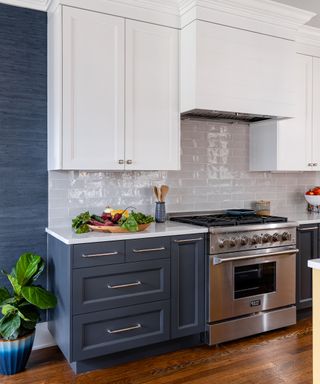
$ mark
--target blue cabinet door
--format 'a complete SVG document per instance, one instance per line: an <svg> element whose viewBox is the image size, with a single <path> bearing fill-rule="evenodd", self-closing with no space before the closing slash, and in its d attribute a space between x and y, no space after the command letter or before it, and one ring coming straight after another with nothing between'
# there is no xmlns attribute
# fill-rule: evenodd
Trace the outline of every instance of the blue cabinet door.
<svg viewBox="0 0 320 384"><path fill-rule="evenodd" d="M171 243L171 337L176 338L204 332L205 322L205 242L203 234L202 235L182 236L173 237Z"/></svg>

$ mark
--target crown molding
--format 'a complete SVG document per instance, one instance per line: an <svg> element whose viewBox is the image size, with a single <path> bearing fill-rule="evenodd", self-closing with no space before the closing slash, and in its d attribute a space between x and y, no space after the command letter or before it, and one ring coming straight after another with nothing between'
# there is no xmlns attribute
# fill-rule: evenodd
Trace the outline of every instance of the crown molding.
<svg viewBox="0 0 320 384"><path fill-rule="evenodd" d="M51 0L0 0L0 3L3 3L9 5L38 10L42 11L46 11L49 5L50 1Z"/></svg>
<svg viewBox="0 0 320 384"><path fill-rule="evenodd" d="M305 25L299 29L296 40L298 44L305 44L313 46L320 48L320 29L315 27Z"/></svg>
<svg viewBox="0 0 320 384"><path fill-rule="evenodd" d="M287 26L291 28L298 28L306 23L317 14L315 13L270 0L190 0L178 0L180 5L180 11L182 15L196 7L199 7L231 15L244 17L250 19L276 25Z"/></svg>

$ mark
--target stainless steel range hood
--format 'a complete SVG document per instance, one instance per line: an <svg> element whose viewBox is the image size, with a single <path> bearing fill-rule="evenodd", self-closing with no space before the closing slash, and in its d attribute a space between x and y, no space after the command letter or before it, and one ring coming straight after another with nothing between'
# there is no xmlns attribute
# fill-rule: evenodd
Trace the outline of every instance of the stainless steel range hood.
<svg viewBox="0 0 320 384"><path fill-rule="evenodd" d="M233 112L226 112L214 110L196 109L191 110L181 114L181 120L188 119L202 119L219 120L240 121L250 123L266 120L275 119L280 119L276 116L263 115Z"/></svg>

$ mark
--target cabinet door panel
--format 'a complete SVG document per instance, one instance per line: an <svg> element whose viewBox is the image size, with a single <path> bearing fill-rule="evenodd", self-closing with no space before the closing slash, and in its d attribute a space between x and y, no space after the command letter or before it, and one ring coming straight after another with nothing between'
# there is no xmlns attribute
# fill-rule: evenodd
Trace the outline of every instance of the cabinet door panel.
<svg viewBox="0 0 320 384"><path fill-rule="evenodd" d="M300 226L297 231L297 245L299 252L297 255L297 306L298 309L308 308L312 307L312 270L308 268L307 261L310 259L318 258L318 254L319 230L318 226L316 225L304 226Z"/></svg>
<svg viewBox="0 0 320 384"><path fill-rule="evenodd" d="M156 301L158 302L137 305L128 307L90 313L73 317L73 355L75 360L81 360L101 356L119 351L123 351L164 341L169 339L169 318L170 310L168 301Z"/></svg>
<svg viewBox="0 0 320 384"><path fill-rule="evenodd" d="M123 165L119 165L119 160L124 159L124 26L124 19L107 15L72 8L64 7L63 12L63 141L63 169L123 169Z"/></svg>
<svg viewBox="0 0 320 384"><path fill-rule="evenodd" d="M127 169L150 170L160 170L179 169L180 157L179 153L180 143L179 135L180 127L180 120L178 100L178 78L179 32L174 29L136 21L126 20L126 151L126 160L132 160L132 165L126 165Z"/></svg>
<svg viewBox="0 0 320 384"><path fill-rule="evenodd" d="M313 170L320 170L320 107L319 109L320 101L320 59L315 57L312 58L313 70L313 102L312 115L313 129L312 146L313 144L312 151L313 163L317 164L313 168Z"/></svg>
<svg viewBox="0 0 320 384"><path fill-rule="evenodd" d="M278 140L278 170L311 171L315 169L307 165L313 162L312 149L313 135L312 107L313 71L312 57L298 54L296 56L298 68L298 76L296 80L297 86L297 118L284 120L279 122Z"/></svg>
<svg viewBox="0 0 320 384"><path fill-rule="evenodd" d="M171 295L172 299L171 318L171 337L176 338L199 333L204 331L205 295L205 259L204 240L197 239L197 236L180 236L172 238L171 255Z"/></svg>

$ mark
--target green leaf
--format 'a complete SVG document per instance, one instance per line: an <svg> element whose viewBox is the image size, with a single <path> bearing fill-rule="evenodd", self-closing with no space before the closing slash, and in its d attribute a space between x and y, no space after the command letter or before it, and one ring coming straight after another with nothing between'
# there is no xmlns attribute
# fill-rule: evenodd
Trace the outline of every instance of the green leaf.
<svg viewBox="0 0 320 384"><path fill-rule="evenodd" d="M25 305L22 307L19 306L19 311L22 315L19 316L23 318L23 319L29 322L36 322L39 320L40 316L38 311L37 308L29 303L26 303L29 305L25 306Z"/></svg>
<svg viewBox="0 0 320 384"><path fill-rule="evenodd" d="M18 282L17 278L10 274L8 274L7 277L9 280L13 288L16 295L20 296L21 292L21 286Z"/></svg>
<svg viewBox="0 0 320 384"><path fill-rule="evenodd" d="M8 290L4 287L3 287L1 288L0 289L0 306L3 305L4 302L10 298L10 294Z"/></svg>
<svg viewBox="0 0 320 384"><path fill-rule="evenodd" d="M38 266L42 260L40 256L35 254L29 253L25 253L20 256L16 264L15 268L15 272L18 283L22 286L26 285L31 279L38 271Z"/></svg>
<svg viewBox="0 0 320 384"><path fill-rule="evenodd" d="M21 292L22 296L30 303L41 309L46 309L53 308L57 305L57 300L55 296L51 293L40 287L34 286L24 286L26 287L22 287Z"/></svg>
<svg viewBox="0 0 320 384"><path fill-rule="evenodd" d="M131 232L135 232L138 231L138 224L134 217L133 212L131 212L128 216L126 220L122 222L121 227L122 228L126 229Z"/></svg>
<svg viewBox="0 0 320 384"><path fill-rule="evenodd" d="M18 314L10 313L2 318L0 321L0 335L5 339L9 339L14 338L17 336L17 332L20 326L21 322L21 320Z"/></svg>
<svg viewBox="0 0 320 384"><path fill-rule="evenodd" d="M38 270L36 274L33 276L32 280L33 282L36 281L43 271L45 267L45 263L43 259L41 257L41 260L38 266Z"/></svg>
<svg viewBox="0 0 320 384"><path fill-rule="evenodd" d="M9 304L7 304L2 307L2 314L5 316L11 313L13 313L17 312L17 308Z"/></svg>

